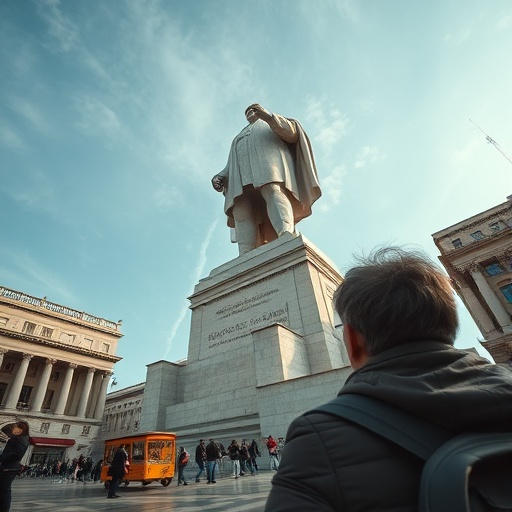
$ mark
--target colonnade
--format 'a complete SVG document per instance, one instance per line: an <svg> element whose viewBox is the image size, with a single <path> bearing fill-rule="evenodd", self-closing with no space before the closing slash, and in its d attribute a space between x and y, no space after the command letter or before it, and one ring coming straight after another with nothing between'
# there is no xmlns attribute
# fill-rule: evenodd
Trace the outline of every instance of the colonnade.
<svg viewBox="0 0 512 512"><path fill-rule="evenodd" d="M512 320L506 309L498 298L493 288L484 275L484 268L478 263L473 263L468 269L471 276L481 294L500 326L504 333L512 332Z"/></svg>
<svg viewBox="0 0 512 512"><path fill-rule="evenodd" d="M87 367L87 372L81 388L75 416L79 418L90 418L101 420L104 412L106 396L109 382L112 372L89 367ZM66 366L65 374L60 389L57 402L53 410L54 415L64 415L70 397L74 375L79 365L50 358L44 359L45 365L35 388L35 393L30 404L30 412L36 413L41 412L45 395L49 387L50 379L55 365ZM8 388L4 409L17 409L19 398L27 376L27 372L31 361L34 355L26 353L22 353L21 361L13 380ZM0 348L0 368L8 350Z"/></svg>

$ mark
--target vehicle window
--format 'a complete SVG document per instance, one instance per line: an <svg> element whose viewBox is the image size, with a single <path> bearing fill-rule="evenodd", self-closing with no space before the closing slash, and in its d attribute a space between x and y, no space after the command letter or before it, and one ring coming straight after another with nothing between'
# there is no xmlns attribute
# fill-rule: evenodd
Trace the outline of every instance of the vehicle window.
<svg viewBox="0 0 512 512"><path fill-rule="evenodd" d="M109 464L111 463L115 453L118 448L118 445L108 445L105 447L105 451L104 462L106 462Z"/></svg>
<svg viewBox="0 0 512 512"><path fill-rule="evenodd" d="M168 441L159 440L155 441L148 441L148 463L166 463L171 462L172 458L173 448L173 441Z"/></svg>
<svg viewBox="0 0 512 512"><path fill-rule="evenodd" d="M141 442L134 442L133 444L132 461L143 461L144 459L144 451L145 445L144 441L139 441Z"/></svg>

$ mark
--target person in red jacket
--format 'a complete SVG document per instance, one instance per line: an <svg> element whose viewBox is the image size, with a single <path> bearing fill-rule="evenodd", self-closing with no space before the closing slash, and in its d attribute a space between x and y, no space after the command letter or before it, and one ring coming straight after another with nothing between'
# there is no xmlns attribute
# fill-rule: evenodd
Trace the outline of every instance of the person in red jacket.
<svg viewBox="0 0 512 512"><path fill-rule="evenodd" d="M178 462L178 487L182 481L186 487L188 483L185 478L184 471L185 467L187 466L190 459L190 455L185 449L184 447L180 447L179 457Z"/></svg>
<svg viewBox="0 0 512 512"><path fill-rule="evenodd" d="M266 443L270 458L270 470L274 470L277 471L279 467L279 461L277 449L277 443L272 436L268 436Z"/></svg>

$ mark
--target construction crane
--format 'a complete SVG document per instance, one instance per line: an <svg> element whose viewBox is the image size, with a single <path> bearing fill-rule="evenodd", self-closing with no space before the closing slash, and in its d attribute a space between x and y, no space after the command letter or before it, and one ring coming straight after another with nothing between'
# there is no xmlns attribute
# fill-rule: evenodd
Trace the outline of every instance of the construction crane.
<svg viewBox="0 0 512 512"><path fill-rule="evenodd" d="M475 125L486 137L487 142L493 145L511 164L512 162L512 161L511 157L506 154L496 141L489 136L483 129L474 122L470 119L469 119L471 123Z"/></svg>

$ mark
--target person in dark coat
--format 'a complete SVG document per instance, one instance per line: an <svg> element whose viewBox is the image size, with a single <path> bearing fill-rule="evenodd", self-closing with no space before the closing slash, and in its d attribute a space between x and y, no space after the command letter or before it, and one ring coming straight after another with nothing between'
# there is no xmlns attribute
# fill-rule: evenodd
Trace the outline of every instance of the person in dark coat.
<svg viewBox="0 0 512 512"><path fill-rule="evenodd" d="M5 425L1 429L2 434L7 437L7 442L3 437L1 441L6 443L3 451L0 455L0 512L9 512L11 503L12 493L12 483L20 468L20 463L29 445L29 424L25 421L19 420L19 421Z"/></svg>
<svg viewBox="0 0 512 512"><path fill-rule="evenodd" d="M199 468L199 470L195 478L196 483L200 482L200 477L205 471L205 466L207 458L206 453L205 441L202 438L196 448L195 455L195 461Z"/></svg>
<svg viewBox="0 0 512 512"><path fill-rule="evenodd" d="M227 451L232 462L233 472L232 476L236 479L243 475L240 469L240 448L236 440L232 440L231 444L228 446Z"/></svg>
<svg viewBox="0 0 512 512"><path fill-rule="evenodd" d="M215 469L218 461L222 456L221 451L218 444L213 441L215 440L210 439L209 443L206 447L207 463L207 483L216 484L215 475Z"/></svg>
<svg viewBox="0 0 512 512"><path fill-rule="evenodd" d="M101 470L103 465L103 461L101 458L94 467L92 473L92 477L94 481L95 482L97 482L99 479L100 481L101 474Z"/></svg>
<svg viewBox="0 0 512 512"><path fill-rule="evenodd" d="M256 458L261 456L258 445L256 441L256 439L253 439L248 449L250 457L250 464L256 473L256 475L259 470L259 469Z"/></svg>
<svg viewBox="0 0 512 512"><path fill-rule="evenodd" d="M107 498L111 499L115 498L119 498L120 496L116 494L119 486L126 473L126 469L128 461L128 455L125 449L125 445L123 443L116 451L112 460L110 467L109 472L112 478Z"/></svg>
<svg viewBox="0 0 512 512"><path fill-rule="evenodd" d="M472 351L457 350L453 346L458 326L455 297L448 277L432 262L422 255L397 248L379 250L346 273L344 280L334 295L335 317L335 331L341 331L339 341L345 343L353 371L339 394L358 394L381 400L430 422L454 434L484 431L512 431L512 372L503 366L492 364ZM304 512L383 511L417 512L418 508L420 478L424 463L420 459L379 435L346 420L319 412L297 418L289 427L279 469L274 476L265 510L269 512Z"/></svg>

